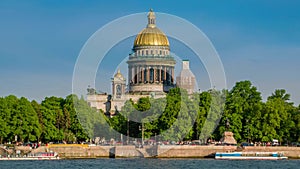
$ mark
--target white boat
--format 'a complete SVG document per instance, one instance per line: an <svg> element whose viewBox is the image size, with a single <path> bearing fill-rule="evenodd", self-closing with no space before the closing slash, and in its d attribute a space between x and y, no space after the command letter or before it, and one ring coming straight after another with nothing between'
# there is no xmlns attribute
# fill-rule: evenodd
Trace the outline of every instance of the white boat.
<svg viewBox="0 0 300 169"><path fill-rule="evenodd" d="M279 160L288 159L288 157L284 156L283 153L275 152L216 152L215 157L215 159L219 159L234 160Z"/></svg>
<svg viewBox="0 0 300 169"><path fill-rule="evenodd" d="M10 156L10 155L2 157L1 155L0 160L58 160L59 158L58 154L55 152L37 152L39 153L30 154L32 153L22 156Z"/></svg>

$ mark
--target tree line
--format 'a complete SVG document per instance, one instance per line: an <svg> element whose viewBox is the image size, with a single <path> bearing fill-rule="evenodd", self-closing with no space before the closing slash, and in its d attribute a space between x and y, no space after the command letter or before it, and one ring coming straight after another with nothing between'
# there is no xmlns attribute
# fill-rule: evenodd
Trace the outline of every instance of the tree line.
<svg viewBox="0 0 300 169"><path fill-rule="evenodd" d="M237 142L269 142L276 138L283 143L300 141L300 104L297 108L290 100L290 95L283 89L277 89L263 103L261 94L256 87L252 85L250 81L242 81L236 83L232 89L219 91L213 89L188 96L186 91L178 88L174 88L169 91L166 98L155 99L149 98L141 98L135 103L131 100L127 101L119 114L109 119L110 126L122 134L127 135L129 130L130 137L139 138L144 134L144 138L148 138L155 139L158 135L160 140L178 141L181 140L201 140L206 143L207 139L221 140L225 131L232 131ZM230 123L226 130L226 121ZM143 134L140 128L143 127Z"/></svg>
<svg viewBox="0 0 300 169"><path fill-rule="evenodd" d="M70 95L65 98L53 97L47 97L40 103L34 101L30 101L24 97L18 98L12 95L0 98L0 143L15 142L59 142L63 141L68 142L79 142L98 137L107 139L114 138L117 140L125 139L128 134L132 138L143 138L174 141L185 140L196 140L201 139L204 143L208 138L219 140L226 130L233 132L235 139L239 142L247 141L257 142L261 141L266 142L276 139L282 142L295 142L300 141L300 106L295 106L290 100L290 95L283 89L276 90L263 103L261 94L253 84L249 81L242 81L236 83L234 87L230 90L224 90L220 91L213 89L190 95L183 89L175 88L171 89L165 98L154 99L150 97L140 98L136 103L131 100L126 101L124 107L112 117L105 116L102 110L98 111L90 107L85 100L74 95ZM230 124L227 129L225 124L228 120Z"/></svg>
<svg viewBox="0 0 300 169"><path fill-rule="evenodd" d="M77 142L86 141L93 132L89 130L96 128L94 127L104 122L98 115L99 113L95 110L89 107L83 98L79 99L76 95L70 95L65 98L53 97L47 97L40 103L34 101L30 101L24 97L18 98L12 95L0 99L0 143L17 142L41 142L45 143L52 142ZM77 110L74 110L76 106ZM77 117L81 115L81 118Z"/></svg>

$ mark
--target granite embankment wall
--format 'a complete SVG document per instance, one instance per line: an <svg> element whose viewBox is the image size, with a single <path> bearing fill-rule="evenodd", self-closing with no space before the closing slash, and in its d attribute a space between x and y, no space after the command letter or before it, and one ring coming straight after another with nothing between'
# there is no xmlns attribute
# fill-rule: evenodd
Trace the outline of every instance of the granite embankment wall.
<svg viewBox="0 0 300 169"><path fill-rule="evenodd" d="M158 156L156 157L167 158L181 158L190 157L194 158L199 157L197 158L210 157L214 157L214 154L217 152L221 152L234 151L236 150L236 146L196 146L185 145L181 146L162 146L158 147Z"/></svg>
<svg viewBox="0 0 300 169"><path fill-rule="evenodd" d="M53 151L58 153L61 158L90 158L105 157L109 157L114 156L109 152L113 152L111 151L116 147L110 146L95 146L91 147L80 145L51 145L47 147L44 148L48 151Z"/></svg>
<svg viewBox="0 0 300 169"><path fill-rule="evenodd" d="M300 147L247 147L243 149L238 149L234 146L191 146L187 145L179 146L144 146L144 148L136 148L133 146L96 146L92 147L84 146L76 146L60 145L58 146L51 146L45 147L46 150L58 152L61 158L86 158L109 157L121 157L147 157L170 158L193 158L214 157L215 152L241 151L256 152L282 152L290 158L300 158Z"/></svg>

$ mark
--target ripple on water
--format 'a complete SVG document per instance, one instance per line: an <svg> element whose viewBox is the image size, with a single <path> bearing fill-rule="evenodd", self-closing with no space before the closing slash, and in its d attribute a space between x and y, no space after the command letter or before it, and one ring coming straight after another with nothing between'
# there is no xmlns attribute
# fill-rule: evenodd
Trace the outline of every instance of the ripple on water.
<svg viewBox="0 0 300 169"><path fill-rule="evenodd" d="M300 160L266 161L259 161L247 160L243 161L225 160L203 159L155 159L131 158L113 159L104 158L100 159L88 159L66 160L44 161L0 161L0 169L8 169L12 168L17 169L49 169L47 168L56 169L83 169L106 168L108 169L113 168L124 168L128 169L135 168L140 169L144 168L155 169L163 168L166 169L195 168L199 169L216 168L228 169L239 168L246 169L250 168L267 169L293 169L299 168Z"/></svg>

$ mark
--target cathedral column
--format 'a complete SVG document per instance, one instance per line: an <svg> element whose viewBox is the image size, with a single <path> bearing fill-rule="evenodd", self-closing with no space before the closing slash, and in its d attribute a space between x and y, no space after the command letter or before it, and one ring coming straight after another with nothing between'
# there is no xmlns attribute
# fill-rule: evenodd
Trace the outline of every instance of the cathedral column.
<svg viewBox="0 0 300 169"><path fill-rule="evenodd" d="M140 67L136 66L136 72L135 70L136 78L136 84L140 83L139 82L139 78L138 74L139 68Z"/></svg>
<svg viewBox="0 0 300 169"><path fill-rule="evenodd" d="M141 66L139 66L138 77L139 80L138 81L139 84L141 80Z"/></svg>
<svg viewBox="0 0 300 169"><path fill-rule="evenodd" d="M161 74L162 68L161 66L159 69L159 83L161 82L162 76L161 78L162 72Z"/></svg>
<svg viewBox="0 0 300 169"><path fill-rule="evenodd" d="M166 82L167 78L167 70L165 65L164 70L164 79Z"/></svg>
<svg viewBox="0 0 300 169"><path fill-rule="evenodd" d="M170 66L168 71L169 77L169 82L171 82L172 76L172 68Z"/></svg>
<svg viewBox="0 0 300 169"><path fill-rule="evenodd" d="M148 67L147 74L147 80L149 84L150 81L150 67Z"/></svg>
<svg viewBox="0 0 300 169"><path fill-rule="evenodd" d="M143 72L143 67L141 65L140 70L140 80L142 84L143 82L143 74L142 76Z"/></svg>
<svg viewBox="0 0 300 169"><path fill-rule="evenodd" d="M142 79L142 83L144 83L145 79L144 81L144 69L146 68L142 67L141 75Z"/></svg>
<svg viewBox="0 0 300 169"><path fill-rule="evenodd" d="M137 74L138 80L138 84L140 84L141 72L140 74L141 68L142 67L138 66L138 70Z"/></svg>
<svg viewBox="0 0 300 169"><path fill-rule="evenodd" d="M130 84L130 82L132 79L131 72L132 70L130 66L128 68L128 77L129 81L128 79L128 84Z"/></svg>
<svg viewBox="0 0 300 169"><path fill-rule="evenodd" d="M132 68L132 81L134 85L135 83L135 69L136 69L134 65Z"/></svg>
<svg viewBox="0 0 300 169"><path fill-rule="evenodd" d="M157 69L156 66L153 70L153 82L156 82L156 76L157 78L156 73Z"/></svg>
<svg viewBox="0 0 300 169"><path fill-rule="evenodd" d="M174 83L174 68L172 66L171 70L172 74L171 80L171 83Z"/></svg>
<svg viewBox="0 0 300 169"><path fill-rule="evenodd" d="M159 71L158 73L159 69L160 68L156 67L155 76L156 74L156 81L159 82Z"/></svg>
<svg viewBox="0 0 300 169"><path fill-rule="evenodd" d="M135 66L135 84L138 84L138 66Z"/></svg>
<svg viewBox="0 0 300 169"><path fill-rule="evenodd" d="M147 81L147 68L145 66L144 69L143 74L144 78L144 82Z"/></svg>

